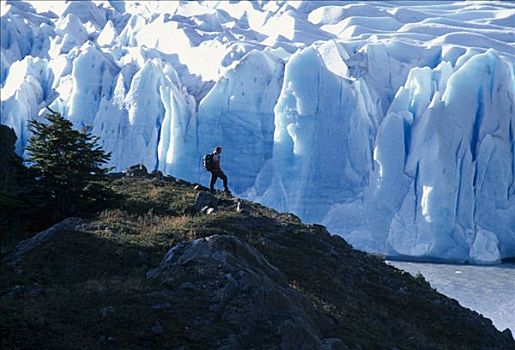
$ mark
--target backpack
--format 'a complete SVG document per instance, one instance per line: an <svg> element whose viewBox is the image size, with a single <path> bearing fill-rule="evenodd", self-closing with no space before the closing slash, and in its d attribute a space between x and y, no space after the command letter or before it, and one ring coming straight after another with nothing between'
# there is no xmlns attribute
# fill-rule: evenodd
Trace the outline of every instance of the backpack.
<svg viewBox="0 0 515 350"><path fill-rule="evenodd" d="M207 153L209 154L204 155L203 160L203 165L206 171L212 171L213 169L214 162L213 159L213 154L211 153Z"/></svg>

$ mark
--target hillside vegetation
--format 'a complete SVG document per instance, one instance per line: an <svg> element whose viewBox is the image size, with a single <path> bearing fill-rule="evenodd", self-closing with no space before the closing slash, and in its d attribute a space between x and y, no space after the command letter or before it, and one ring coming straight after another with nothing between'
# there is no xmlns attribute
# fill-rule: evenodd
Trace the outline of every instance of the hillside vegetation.
<svg viewBox="0 0 515 350"><path fill-rule="evenodd" d="M113 176L107 183L119 196L109 207L86 218L69 219L39 238L33 250L3 248L1 283L1 349L355 349L515 349L510 331L498 332L490 321L433 290L423 278L415 278L383 263L379 257L353 250L343 239L330 235L323 226L304 224L292 214L283 214L251 202L207 193L203 187L172 178L151 175L140 177Z"/></svg>

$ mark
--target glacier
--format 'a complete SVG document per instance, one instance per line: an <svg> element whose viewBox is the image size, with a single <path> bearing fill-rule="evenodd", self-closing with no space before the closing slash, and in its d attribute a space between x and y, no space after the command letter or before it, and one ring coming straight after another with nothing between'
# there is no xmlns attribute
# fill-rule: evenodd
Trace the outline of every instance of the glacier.
<svg viewBox="0 0 515 350"><path fill-rule="evenodd" d="M238 195L296 215L308 222L323 224L359 249L405 259L490 264L515 256L515 4L500 1L446 2L389 1L261 1L243 2L209 1L182 2L154 1L79 1L53 2L1 0L1 123L13 127L18 137L15 149L21 156L30 137L28 121L42 118L47 106L59 111L79 128L89 125L112 156L110 166L119 171L135 163L195 182L207 183L208 175L202 168L201 157L218 145L224 146L223 166L233 191Z"/></svg>

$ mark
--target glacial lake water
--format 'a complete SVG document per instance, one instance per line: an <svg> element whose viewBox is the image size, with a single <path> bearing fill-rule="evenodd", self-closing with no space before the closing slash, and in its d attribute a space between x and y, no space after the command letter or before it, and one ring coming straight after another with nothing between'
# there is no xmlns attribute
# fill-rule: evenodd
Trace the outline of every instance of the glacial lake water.
<svg viewBox="0 0 515 350"><path fill-rule="evenodd" d="M489 266L438 264L392 261L386 262L415 276L419 271L431 285L435 289L441 293L456 300L463 306L473 310L492 320L493 324L501 331L508 327L515 337L515 264L504 264Z"/></svg>

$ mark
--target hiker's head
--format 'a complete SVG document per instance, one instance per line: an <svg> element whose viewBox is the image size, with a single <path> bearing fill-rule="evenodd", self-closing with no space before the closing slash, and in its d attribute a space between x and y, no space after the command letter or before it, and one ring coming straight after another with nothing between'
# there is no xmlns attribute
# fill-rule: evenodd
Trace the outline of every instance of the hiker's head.
<svg viewBox="0 0 515 350"><path fill-rule="evenodd" d="M221 146L217 146L214 151L216 152L214 153L221 154L222 152L222 148Z"/></svg>

